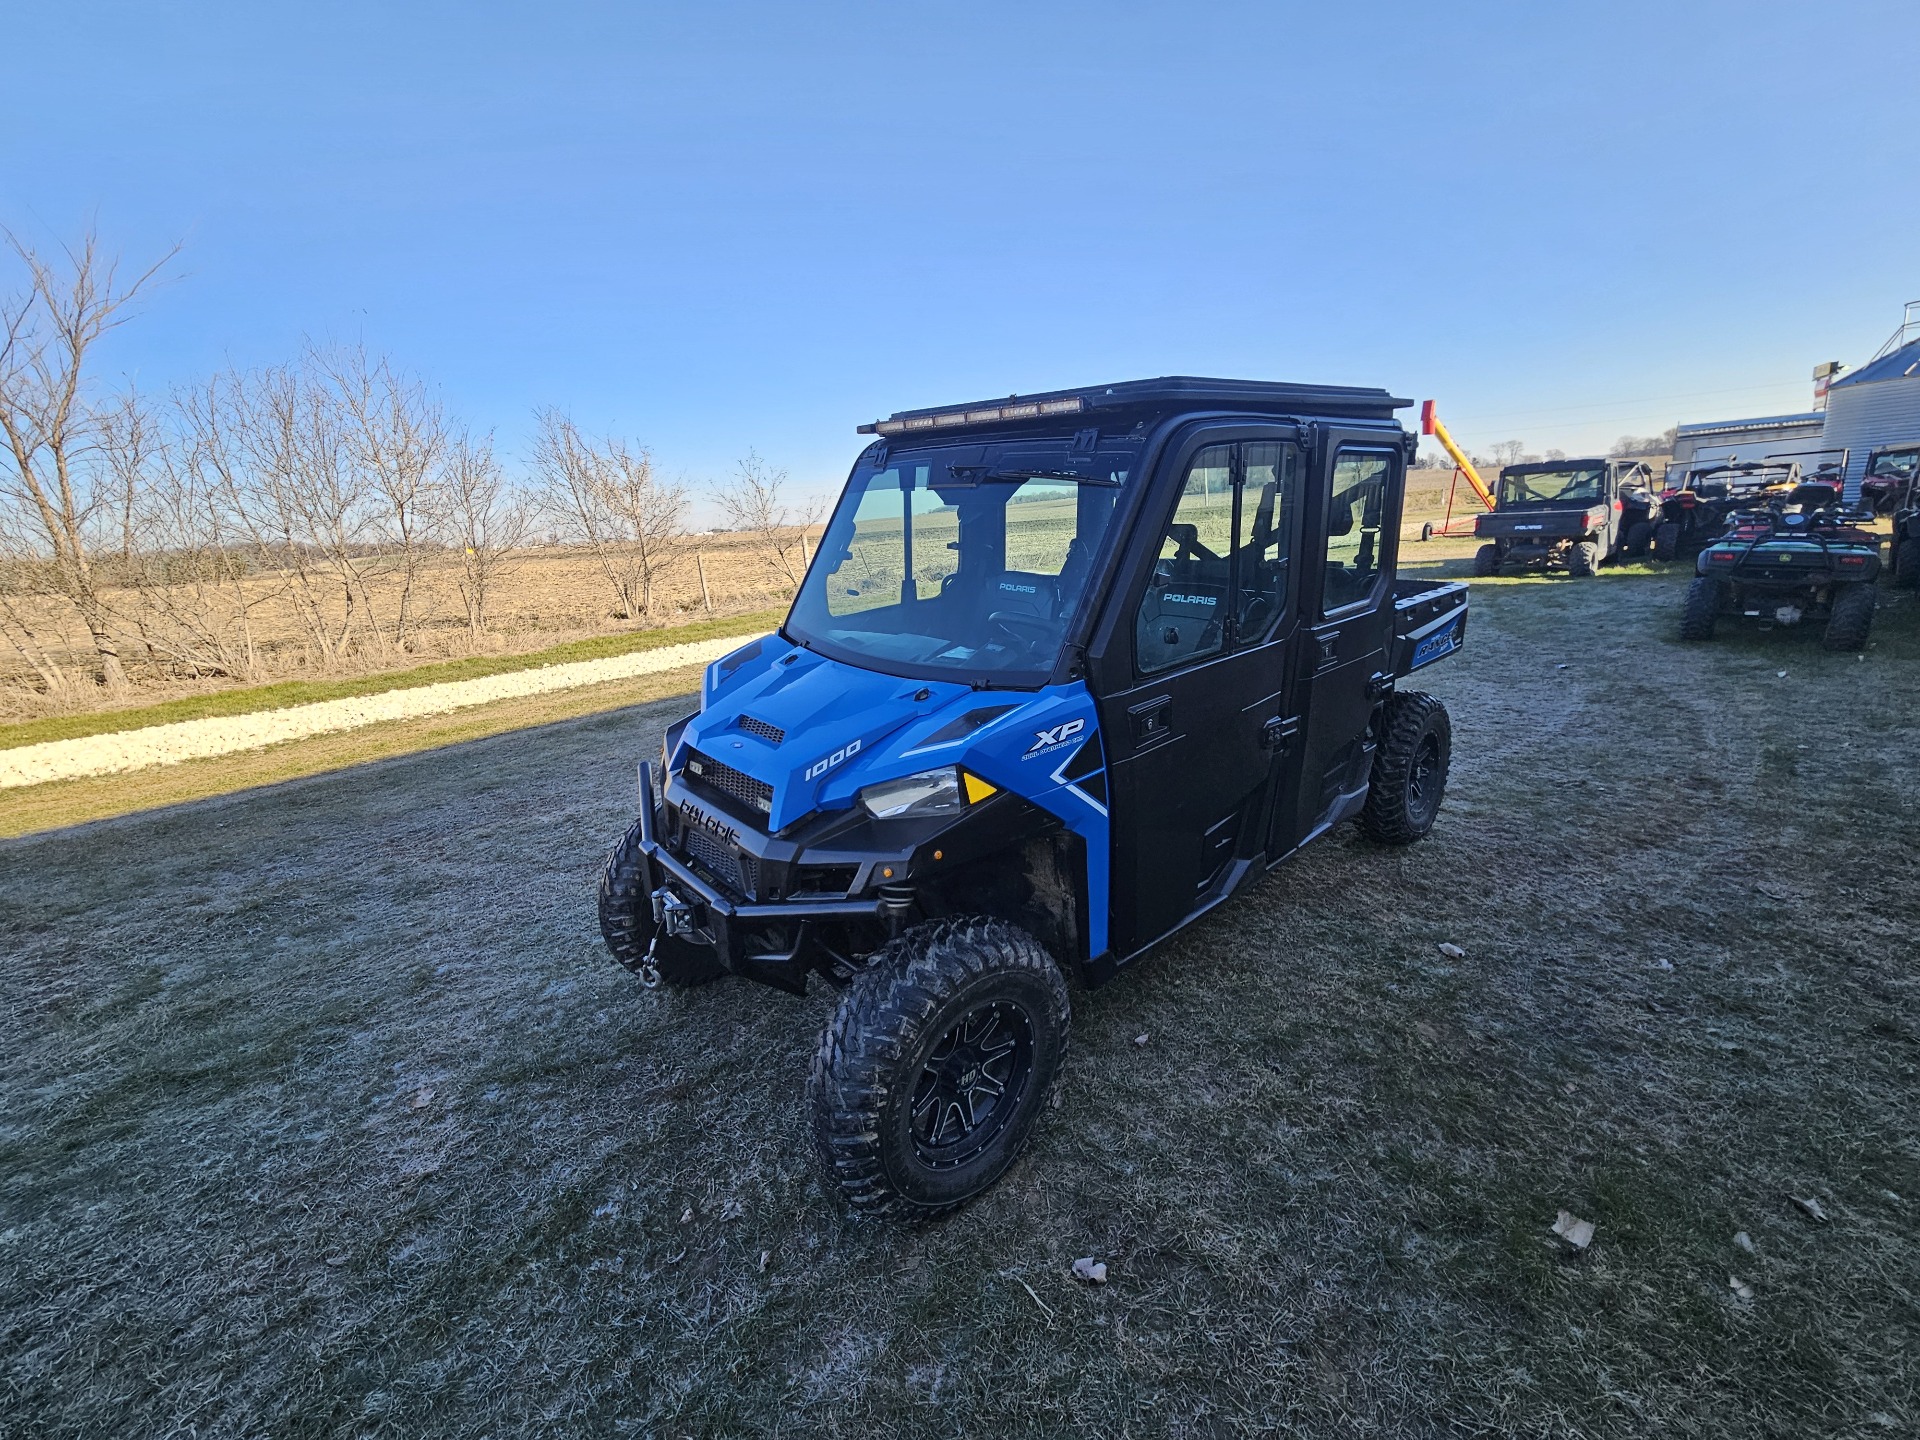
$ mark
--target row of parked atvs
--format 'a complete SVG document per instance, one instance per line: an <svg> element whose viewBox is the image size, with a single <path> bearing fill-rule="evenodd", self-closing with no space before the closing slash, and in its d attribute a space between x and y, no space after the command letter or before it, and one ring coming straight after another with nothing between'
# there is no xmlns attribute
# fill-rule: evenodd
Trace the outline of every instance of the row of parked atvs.
<svg viewBox="0 0 1920 1440"><path fill-rule="evenodd" d="M1696 556L1696 577L1688 590L1679 635L1686 640L1709 640L1722 617L1748 617L1770 626L1824 621L1826 648L1857 651L1866 645L1876 610L1876 584L1884 569L1898 588L1920 586L1920 444L1879 449L1870 457L1859 503L1846 504L1839 473L1825 469L1804 476L1797 464L1773 462L1700 466L1656 494L1648 467L1638 462L1594 459L1514 466L1502 471L1494 510L1476 518L1476 535L1484 541L1474 559L1475 575L1489 576L1514 567L1565 568L1576 576L1593 575L1603 559ZM1892 516L1891 547L1884 564L1876 514Z"/></svg>

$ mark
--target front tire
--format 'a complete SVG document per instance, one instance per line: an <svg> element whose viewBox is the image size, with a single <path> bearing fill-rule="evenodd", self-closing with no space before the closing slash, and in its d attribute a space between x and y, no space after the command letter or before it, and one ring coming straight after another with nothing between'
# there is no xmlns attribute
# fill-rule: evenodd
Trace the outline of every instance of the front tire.
<svg viewBox="0 0 1920 1440"><path fill-rule="evenodd" d="M1681 526L1676 521L1664 521L1656 527L1653 534L1652 547L1654 558L1665 561L1673 560L1678 556L1681 537Z"/></svg>
<svg viewBox="0 0 1920 1440"><path fill-rule="evenodd" d="M1579 578L1590 578L1596 575L1599 561L1599 546L1590 540L1574 543L1569 554L1569 568L1572 575Z"/></svg>
<svg viewBox="0 0 1920 1440"><path fill-rule="evenodd" d="M1000 920L970 917L938 920L907 931L877 952L849 986L821 1039L808 1086L814 1136L825 1185L858 1214L924 1220L956 1208L994 1184L1020 1152L1044 1103L1067 1047L1071 1008L1059 966L1033 936Z"/></svg>
<svg viewBox="0 0 1920 1440"><path fill-rule="evenodd" d="M1875 588L1867 583L1844 586L1834 597L1828 623L1823 638L1823 646L1830 651L1857 651L1865 648L1871 630L1877 603Z"/></svg>
<svg viewBox="0 0 1920 1440"><path fill-rule="evenodd" d="M1476 550L1472 563L1472 572L1475 577L1484 578L1495 575L1500 565L1500 557L1497 545L1487 543Z"/></svg>
<svg viewBox="0 0 1920 1440"><path fill-rule="evenodd" d="M1374 760L1366 800L1357 822L1363 834L1376 843L1406 845L1426 837L1435 822L1450 768L1451 738L1450 716L1440 699L1418 691L1392 695L1385 703L1380 742Z"/></svg>
<svg viewBox="0 0 1920 1440"><path fill-rule="evenodd" d="M1644 558L1648 553L1653 542L1654 528L1650 521L1640 520L1632 523L1627 530L1623 545L1623 554L1629 558Z"/></svg>
<svg viewBox="0 0 1920 1440"><path fill-rule="evenodd" d="M598 886L598 916L603 939L614 960L636 974L642 973L650 947L660 983L676 988L688 988L711 982L726 971L711 947L689 944L685 940L662 937L654 947L655 927L648 870L641 847L641 826L637 818L608 855Z"/></svg>
<svg viewBox="0 0 1920 1440"><path fill-rule="evenodd" d="M1920 540L1902 536L1895 550L1892 565L1892 583L1896 588L1909 589L1920 588Z"/></svg>
<svg viewBox="0 0 1920 1440"><path fill-rule="evenodd" d="M1724 586L1718 579L1708 576L1697 576L1690 584L1685 600L1679 633L1682 641L1707 641L1713 638L1716 621L1724 602Z"/></svg>

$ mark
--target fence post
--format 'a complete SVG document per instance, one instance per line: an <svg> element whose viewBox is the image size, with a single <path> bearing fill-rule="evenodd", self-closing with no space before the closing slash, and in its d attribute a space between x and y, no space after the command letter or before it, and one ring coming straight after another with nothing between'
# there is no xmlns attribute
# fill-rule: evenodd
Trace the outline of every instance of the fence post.
<svg viewBox="0 0 1920 1440"><path fill-rule="evenodd" d="M702 552L696 551L696 568L698 573L703 609L706 613L711 614L713 610L704 563L704 557Z"/></svg>

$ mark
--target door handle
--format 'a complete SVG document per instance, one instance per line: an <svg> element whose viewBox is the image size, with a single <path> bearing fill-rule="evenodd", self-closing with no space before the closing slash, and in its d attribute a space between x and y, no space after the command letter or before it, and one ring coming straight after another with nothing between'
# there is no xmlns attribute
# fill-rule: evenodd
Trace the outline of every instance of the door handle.
<svg viewBox="0 0 1920 1440"><path fill-rule="evenodd" d="M1278 754L1285 754L1300 731L1301 716L1288 716L1269 719L1263 727L1261 737L1262 747Z"/></svg>
<svg viewBox="0 0 1920 1440"><path fill-rule="evenodd" d="M1131 734L1136 746L1150 745L1165 739L1170 735L1171 696L1163 695L1129 708L1128 712Z"/></svg>
<svg viewBox="0 0 1920 1440"><path fill-rule="evenodd" d="M1315 637L1319 648L1317 668L1323 670L1337 663L1340 635L1338 630L1320 633Z"/></svg>

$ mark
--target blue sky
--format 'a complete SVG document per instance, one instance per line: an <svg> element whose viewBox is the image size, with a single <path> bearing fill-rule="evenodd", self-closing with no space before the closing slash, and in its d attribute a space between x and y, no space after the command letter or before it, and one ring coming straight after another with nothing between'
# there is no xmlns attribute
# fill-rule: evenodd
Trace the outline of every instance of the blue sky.
<svg viewBox="0 0 1920 1440"><path fill-rule="evenodd" d="M1920 7L1913 4L1326 5L575 3L74 4L9 7L0 116L0 219L43 244L93 224L131 260L185 241L170 282L114 341L107 366L149 388L290 356L304 336L367 341L435 380L458 412L518 446L533 407L550 404L650 445L667 470L704 481L751 447L811 484L835 485L858 446L853 426L896 408L1167 372L1372 384L1439 401L1463 440L1582 449L1684 420L1804 408L1815 361L1864 362L1920 290L1920 140L1906 58L1920 52Z"/></svg>

